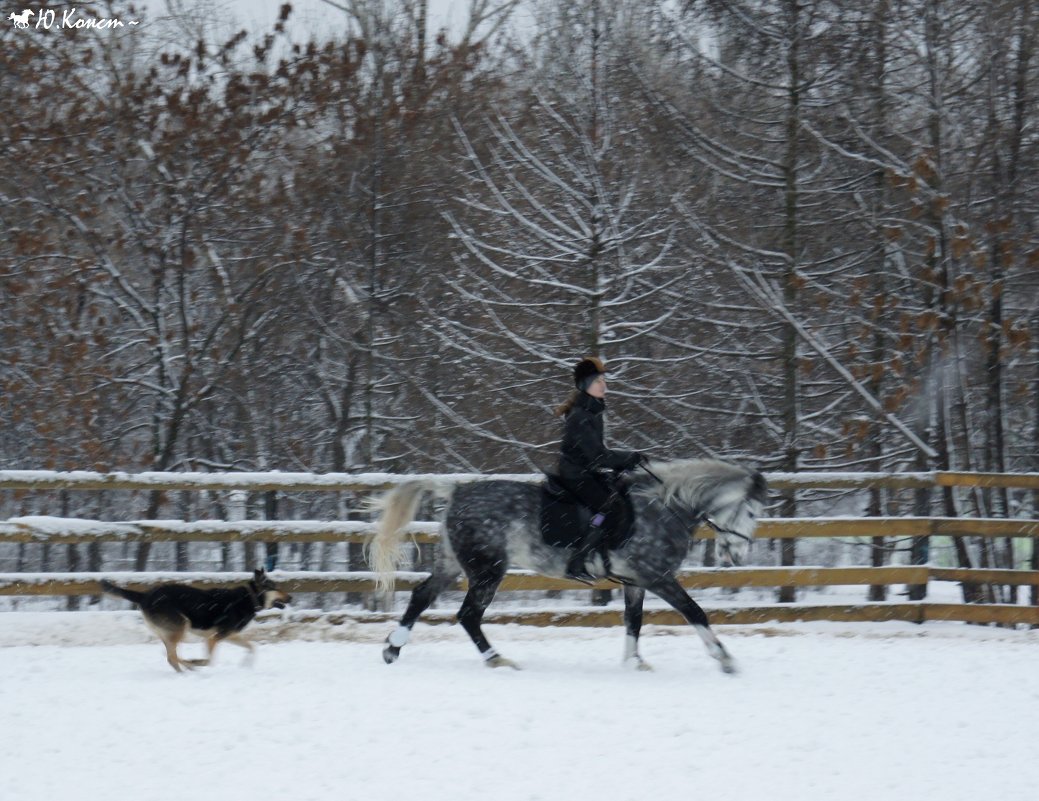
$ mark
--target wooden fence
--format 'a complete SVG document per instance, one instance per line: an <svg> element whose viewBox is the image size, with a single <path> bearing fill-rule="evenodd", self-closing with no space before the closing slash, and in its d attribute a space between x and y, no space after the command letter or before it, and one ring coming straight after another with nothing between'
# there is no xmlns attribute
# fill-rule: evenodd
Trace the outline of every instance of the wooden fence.
<svg viewBox="0 0 1039 801"><path fill-rule="evenodd" d="M68 544L111 542L297 542L363 542L374 526L361 521L143 521L117 522L49 517L22 517L0 522L0 542ZM385 489L416 476L325 474L148 474L24 471L0 471L0 490L207 490L372 492ZM948 568L925 565L875 567L759 567L688 570L681 574L681 583L689 589L714 588L927 585L937 582L1039 587L1039 571ZM756 535L758 539L821 538L918 538L933 537L1028 538L1039 544L1039 520L926 517L832 517L762 520ZM1010 604L950 604L917 601L829 605L778 604L710 610L713 621L724 623L806 620L866 621L885 620L957 620L978 623L1039 625L1039 607ZM896 489L948 487L999 487L1039 491L1039 474L916 473L904 474L825 474L772 474L767 477L773 490L835 489L864 490L878 486ZM110 577L137 589L174 579L204 586L228 586L246 576L226 573L101 573L0 573L0 595L70 596L98 594L100 578ZM487 619L545 625L619 625L621 610L614 608L495 612ZM279 572L279 580L291 592L372 592L375 578L371 573ZM502 591L547 591L586 587L571 581L513 571L506 577ZM436 542L438 524L418 521L407 529L416 543ZM646 622L679 623L678 616L667 609L647 609ZM397 590L408 590L424 578L423 573L399 573ZM456 482L480 480L488 476L467 474L426 477ZM535 482L539 476L513 474L512 479ZM695 536L709 540L714 534L704 527ZM597 589L612 589L617 585L601 581ZM364 615L364 619L377 620L386 616Z"/></svg>

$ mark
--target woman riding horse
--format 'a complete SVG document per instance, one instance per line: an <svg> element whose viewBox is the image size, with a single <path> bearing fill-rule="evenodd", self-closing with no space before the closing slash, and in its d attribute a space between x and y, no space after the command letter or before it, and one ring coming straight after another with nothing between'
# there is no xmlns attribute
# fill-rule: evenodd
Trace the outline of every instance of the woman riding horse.
<svg viewBox="0 0 1039 801"><path fill-rule="evenodd" d="M617 501L596 470L619 470L634 467L643 459L639 453L608 450L603 444L604 366L597 358L583 359L573 370L577 391L560 412L566 415L560 467L564 479L596 509L616 505L632 520L630 536L602 543L605 572L624 586L625 663L648 670L638 651L645 591L649 590L673 607L696 630L710 653L727 673L735 670L731 657L710 628L707 615L680 584L677 573L688 552L690 536L704 521L714 529L719 563L740 565L748 552L758 517L767 500L767 483L758 471L712 459L689 459L650 463L645 476L634 476L626 496ZM540 483L490 476L475 482L416 476L374 500L372 506L381 516L368 550L380 592L391 590L402 557L404 536L429 493L444 500L439 541L431 575L416 586L396 629L389 634L382 655L387 664L397 660L421 614L463 575L469 583L457 617L489 667L517 666L494 649L482 628L484 614L511 567L553 577L583 572L602 532L590 531L575 555L561 545L546 541L542 527L544 489Z"/></svg>
<svg viewBox="0 0 1039 801"><path fill-rule="evenodd" d="M605 520L622 514L621 499L615 485L617 473L637 467L644 459L638 451L622 451L606 448L604 442L604 420L606 385L606 368L601 360L595 357L588 357L578 362L572 371L576 390L556 411L556 415L564 417L564 427L558 471L564 486L592 511L593 517L588 529L583 533L567 568L568 576L580 580L594 580L594 576L587 571L586 561L600 544L608 527Z"/></svg>

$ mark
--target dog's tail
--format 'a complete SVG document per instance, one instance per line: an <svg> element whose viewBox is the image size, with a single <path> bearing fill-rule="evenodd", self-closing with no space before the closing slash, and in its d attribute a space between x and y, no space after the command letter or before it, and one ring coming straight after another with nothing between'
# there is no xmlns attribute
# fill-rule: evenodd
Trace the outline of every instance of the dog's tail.
<svg viewBox="0 0 1039 801"><path fill-rule="evenodd" d="M100 579L100 586L105 593L119 597L136 604L140 604L144 598L144 594L139 592L122 588L105 579Z"/></svg>

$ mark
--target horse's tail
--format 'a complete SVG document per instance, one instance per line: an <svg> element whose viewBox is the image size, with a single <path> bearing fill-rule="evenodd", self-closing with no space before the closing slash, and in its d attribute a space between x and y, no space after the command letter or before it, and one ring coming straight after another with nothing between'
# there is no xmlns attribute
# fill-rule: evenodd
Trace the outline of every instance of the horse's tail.
<svg viewBox="0 0 1039 801"><path fill-rule="evenodd" d="M442 497L449 497L453 489L440 482L429 480L407 481L369 502L369 509L381 513L376 532L366 546L369 563L376 574L376 587L378 591L389 591L393 589L395 572L402 558L402 544L405 528L414 520L421 502L427 493L435 493Z"/></svg>

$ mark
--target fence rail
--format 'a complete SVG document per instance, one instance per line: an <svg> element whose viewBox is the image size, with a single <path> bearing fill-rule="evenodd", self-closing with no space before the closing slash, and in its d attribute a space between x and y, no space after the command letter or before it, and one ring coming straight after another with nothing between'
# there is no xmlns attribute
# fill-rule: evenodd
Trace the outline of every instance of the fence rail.
<svg viewBox="0 0 1039 801"><path fill-rule="evenodd" d="M992 581L1018 586L1039 586L1039 571L1008 571L977 569L949 569L924 566L895 566L887 567L805 567L723 568L683 570L678 581L688 589L797 586L802 587L862 585L921 584L936 581L984 583ZM999 604L951 604L914 602L838 605L781 605L710 610L715 622L740 623L784 622L804 620L830 620L840 622L948 620L981 623L1039 625L1039 607ZM127 588L141 591L172 581L210 588L239 586L250 574L208 573L14 573L0 574L0 596L98 595L103 577ZM280 571L275 575L280 587L291 593L370 592L375 591L375 575L363 572L332 573ZM608 610L571 612L547 611L500 614L492 619L508 622L529 622L536 625L608 625L620 612ZM542 591L587 588L585 584L523 572L509 572L502 583L501 591ZM397 574L395 590L410 591L427 577L425 573L405 572ZM680 624L678 616L666 610L647 610L647 622ZM463 577L451 589L464 592L468 585ZM593 588L607 589L618 585L601 580Z"/></svg>
<svg viewBox="0 0 1039 801"><path fill-rule="evenodd" d="M821 621L843 622L926 621L952 621L988 624L1039 626L1039 607L1004 604L957 604L926 602L895 602L887 603L741 606L708 610L714 624L760 624L774 622ZM931 580L984 581L992 571L923 567L851 568L739 568L683 571L678 580L688 589L782 586L814 586L921 583ZM102 577L131 589L145 590L171 580L203 587L232 587L248 578L248 574L208 573L61 573L0 574L0 595L98 595ZM581 608L525 611L494 611L488 614L487 622L518 623L541 626L620 626L622 611L615 608ZM374 590L374 576L369 573L317 573L284 571L276 575L279 585L290 592L368 592ZM502 584L501 591L548 590L585 588L584 584L525 573L509 573ZM681 625L680 615L668 609L646 608L644 622L665 625ZM1039 571L996 571L1015 574L999 577L1002 584L1039 585ZM334 622L338 619L389 621L390 615L333 613L320 615L323 620ZM426 577L421 573L400 573L397 579L397 590L410 590ZM434 611L423 615L424 622L453 622L454 614ZM463 578L452 589L463 591L467 585ZM293 615L293 620L306 621L307 615ZM617 585L599 581L598 589Z"/></svg>
<svg viewBox="0 0 1039 801"><path fill-rule="evenodd" d="M800 567L707 568L682 570L678 576L680 583L688 589L797 586L802 587L867 585L923 584L933 581L1006 584L1016 586L1039 586L1039 571L950 568L923 566L851 567ZM100 593L100 579L107 578L131 589L142 590L170 582L180 582L209 587L232 587L249 579L248 573L196 572L104 572L100 573L82 572L48 573L0 573L0 595L91 595ZM277 582L289 592L369 592L375 590L375 575L369 572L276 571ZM508 572L501 586L501 591L545 591L588 588L587 584L568 579L547 577L523 571ZM410 591L428 576L422 572L399 572L396 578L395 591ZM591 585L597 589L617 588L618 583L602 580ZM469 586L462 577L452 589L463 591Z"/></svg>
<svg viewBox="0 0 1039 801"><path fill-rule="evenodd" d="M22 517L0 522L0 542L74 544L97 542L332 542L361 543L375 531L375 524L361 521L189 521L156 520L113 522L78 518ZM756 531L756 539L903 537L913 536L986 537L992 538L1039 537L1039 520L1020 519L921 517L841 518L773 518L761 520ZM435 522L416 522L404 529L418 544L438 541L439 524ZM714 533L707 525L695 530L695 539L714 539Z"/></svg>
<svg viewBox="0 0 1039 801"><path fill-rule="evenodd" d="M374 524L360 521L208 521L142 520L123 522L29 515L0 522L0 543L44 543L49 544L199 542L288 543L361 543L374 531ZM27 491L77 490L306 492L317 491L372 493L418 478L459 484L492 478L537 482L540 474L485 475L481 474L427 475L267 473L113 473L0 470L0 490ZM762 567L686 570L679 579L688 590L711 588L927 585L932 582L1039 587L1039 570L944 568L921 565L877 567ZM757 532L758 539L833 538L855 539L924 537L1039 538L1039 520L931 517L824 517L762 519ZM783 605L712 610L712 618L722 623L798 620L961 620L970 622L1039 625L1039 606L1000 604L944 604L917 601L840 605ZM1005 488L1039 491L1039 473L1013 474L932 472L924 473L770 473L765 476L774 490L862 490L874 487L909 489L948 487ZM223 573L47 573L0 573L0 596L74 596L99 594L102 576L134 589L172 580L207 586L231 586L246 575ZM370 593L376 588L372 573L279 572L279 580L294 593ZM541 624L613 625L620 622L620 611L610 608L491 614L488 619ZM545 591L588 588L571 581L514 572L507 574L502 591ZM437 542L439 523L415 522L406 529L413 541L420 544ZM407 591L424 579L425 573L400 573L396 589ZM647 609L647 622L679 622L674 612ZM711 529L702 526L695 534L698 539L714 538ZM594 589L616 588L615 583L599 582Z"/></svg>
<svg viewBox="0 0 1039 801"><path fill-rule="evenodd" d="M880 622L897 621L914 623L937 622L963 622L979 624L1024 625L1039 626L1039 607L1024 607L1002 604L970 605L927 602L903 602L905 603L823 604L807 606L781 605L748 606L707 609L713 625L762 625L793 622ZM485 623L542 626L614 627L623 625L623 611L616 608L595 608L579 607L545 610L502 610L491 607L483 618ZM396 621L397 615L386 613L329 612L293 614L292 619L295 623L321 622L336 625L352 622L385 623ZM684 625L681 616L669 609L647 607L644 611L643 623L657 625ZM422 615L423 622L435 625L454 623L454 613L432 609Z"/></svg>
<svg viewBox="0 0 1039 801"><path fill-rule="evenodd" d="M31 490L178 490L315 491L368 492L388 489L411 480L431 480L454 484L493 479L510 480L535 483L543 479L541 473L505 474L482 474L474 473L442 474L328 473L322 474L279 472L250 473L240 472L182 473L144 472L140 473L75 471L0 470L0 489ZM951 471L901 473L870 472L854 473L824 472L789 473L767 472L765 476L772 490L855 489L878 487L889 489L914 489L948 487L1039 489L1039 473L970 473Z"/></svg>

